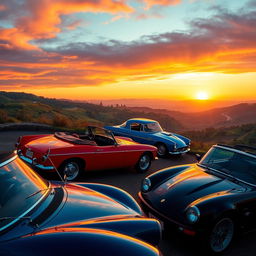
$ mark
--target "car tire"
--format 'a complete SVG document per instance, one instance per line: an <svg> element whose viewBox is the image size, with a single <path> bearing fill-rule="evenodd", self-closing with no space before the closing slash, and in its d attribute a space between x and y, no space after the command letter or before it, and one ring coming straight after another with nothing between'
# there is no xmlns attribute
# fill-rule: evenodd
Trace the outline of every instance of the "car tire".
<svg viewBox="0 0 256 256"><path fill-rule="evenodd" d="M221 253L227 249L230 245L231 244L234 237L235 232L235 228L234 221L229 217L223 217L217 220L213 226L210 231L208 241L208 246L211 251L215 254L217 254Z"/></svg>
<svg viewBox="0 0 256 256"><path fill-rule="evenodd" d="M149 154L145 153L141 155L135 167L138 173L143 173L145 172L150 168L151 164L151 158Z"/></svg>
<svg viewBox="0 0 256 256"><path fill-rule="evenodd" d="M61 176L67 180L68 181L73 181L77 179L81 174L82 168L83 170L83 166L81 162L75 159L71 159L66 161L61 165L60 170Z"/></svg>
<svg viewBox="0 0 256 256"><path fill-rule="evenodd" d="M163 158L167 156L168 150L165 144L163 143L157 143L156 145L157 149L157 153L158 157L159 157Z"/></svg>

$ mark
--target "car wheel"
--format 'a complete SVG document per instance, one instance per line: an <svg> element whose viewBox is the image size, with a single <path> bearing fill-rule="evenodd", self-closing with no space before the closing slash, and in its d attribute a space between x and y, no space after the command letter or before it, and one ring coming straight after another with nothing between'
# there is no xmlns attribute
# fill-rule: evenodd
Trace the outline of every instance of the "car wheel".
<svg viewBox="0 0 256 256"><path fill-rule="evenodd" d="M168 151L166 145L162 143L157 143L156 145L157 149L157 153L158 157L166 157Z"/></svg>
<svg viewBox="0 0 256 256"><path fill-rule="evenodd" d="M144 153L140 158L137 163L135 167L136 167L137 172L142 173L146 172L150 167L151 165L151 158L149 154Z"/></svg>
<svg viewBox="0 0 256 256"><path fill-rule="evenodd" d="M62 177L65 177L66 175L66 180L68 181L72 181L76 179L80 176L82 168L82 166L80 162L75 160L69 160L62 164L61 169L61 173Z"/></svg>
<svg viewBox="0 0 256 256"><path fill-rule="evenodd" d="M221 253L228 248L231 243L234 236L234 223L232 219L228 217L224 217L217 221L211 230L209 238L209 246L212 252L217 253Z"/></svg>

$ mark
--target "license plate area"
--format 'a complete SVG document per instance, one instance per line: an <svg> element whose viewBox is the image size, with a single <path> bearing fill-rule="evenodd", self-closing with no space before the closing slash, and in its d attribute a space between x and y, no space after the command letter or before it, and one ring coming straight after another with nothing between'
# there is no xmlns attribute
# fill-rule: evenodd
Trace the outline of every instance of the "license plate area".
<svg viewBox="0 0 256 256"><path fill-rule="evenodd" d="M164 230L164 222L162 221L153 214L150 212L148 212L148 216L151 218L158 220L161 226L161 229Z"/></svg>
<svg viewBox="0 0 256 256"><path fill-rule="evenodd" d="M26 156L29 158L33 158L33 152L29 149L27 149L26 152Z"/></svg>

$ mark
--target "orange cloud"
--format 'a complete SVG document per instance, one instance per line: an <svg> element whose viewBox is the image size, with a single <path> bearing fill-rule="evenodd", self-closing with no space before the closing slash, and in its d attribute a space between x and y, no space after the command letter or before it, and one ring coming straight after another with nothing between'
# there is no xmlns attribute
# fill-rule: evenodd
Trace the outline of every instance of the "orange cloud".
<svg viewBox="0 0 256 256"><path fill-rule="evenodd" d="M176 5L181 3L181 0L144 0L142 1L146 4L146 8L149 8L155 5L160 5L165 6Z"/></svg>
<svg viewBox="0 0 256 256"><path fill-rule="evenodd" d="M256 12L255 8L248 9L248 11L237 14L221 11L215 16L208 19L199 19L192 22L190 30L184 32L168 33L144 37L143 40L127 43L115 41L95 44L90 43L73 43L54 49L46 49L40 52L33 49L24 51L13 48L0 47L0 83L2 87L36 87L40 88L55 87L96 86L101 84L135 80L160 79L171 74L182 72L215 72L232 73L255 72L256 68L256 30ZM12 35L15 41L14 35L20 30L6 29L2 36L6 41Z"/></svg>
<svg viewBox="0 0 256 256"><path fill-rule="evenodd" d="M4 5L0 4L0 11L2 11L6 9L6 7Z"/></svg>
<svg viewBox="0 0 256 256"><path fill-rule="evenodd" d="M28 49L33 49L37 48L29 41L33 40L54 38L61 30L58 26L62 23L61 16L79 12L92 12L96 13L103 12L114 14L123 13L128 13L133 12L133 9L125 3L125 0L97 0L99 1L91 0L40 0L42 1L26 0L22 6L25 15L20 11L17 10L18 14L14 19L14 28L0 29L0 39L5 40L7 46ZM2 4L2 9L7 9ZM14 11L9 7L9 12ZM9 6L11 5L12 0L10 0ZM15 3L13 3L14 7Z"/></svg>

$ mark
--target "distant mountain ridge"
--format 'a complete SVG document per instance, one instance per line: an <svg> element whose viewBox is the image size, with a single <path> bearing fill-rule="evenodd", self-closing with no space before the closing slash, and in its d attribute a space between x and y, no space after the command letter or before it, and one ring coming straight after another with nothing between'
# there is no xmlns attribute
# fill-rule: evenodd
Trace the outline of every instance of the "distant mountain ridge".
<svg viewBox="0 0 256 256"><path fill-rule="evenodd" d="M90 124L99 126L106 125L115 125L120 124L129 118L140 117L158 120L166 130L177 131L184 129L179 122L167 114L150 112L144 113L138 112L123 106L109 107L88 103L81 103L69 100L61 100L42 97L26 93L0 91L0 123L17 122L33 122L51 125L57 127L64 127L72 129L81 129Z"/></svg>
<svg viewBox="0 0 256 256"><path fill-rule="evenodd" d="M162 113L166 114L174 118L187 130L195 130L203 129L209 127L213 127L217 128L222 127L238 126L240 125L247 124L256 123L256 103L243 103L231 106L222 108L217 108L210 110L202 112L190 113L185 113L177 111L171 111L163 109L154 109L148 108L136 107L130 108L135 111L139 111L147 113L147 112Z"/></svg>
<svg viewBox="0 0 256 256"><path fill-rule="evenodd" d="M106 124L120 124L127 119L135 117L141 117L154 119L159 121L164 129L172 131L191 130L199 130L211 127L215 128L237 126L256 123L256 103L243 103L227 107L211 109L211 110L200 112L187 113L176 111L172 111L164 109L155 109L147 107L127 107L123 105L110 106L106 106L83 102L84 103L68 100L53 99L42 97L27 93L13 92L8 92L0 91L0 114L0 122L5 122L1 117L7 119L6 114L9 118L8 122L31 121L27 119L33 119L32 121L38 121L46 124L61 125L61 123L72 126L70 123L74 122L74 126L81 126L90 123L101 125Z"/></svg>

